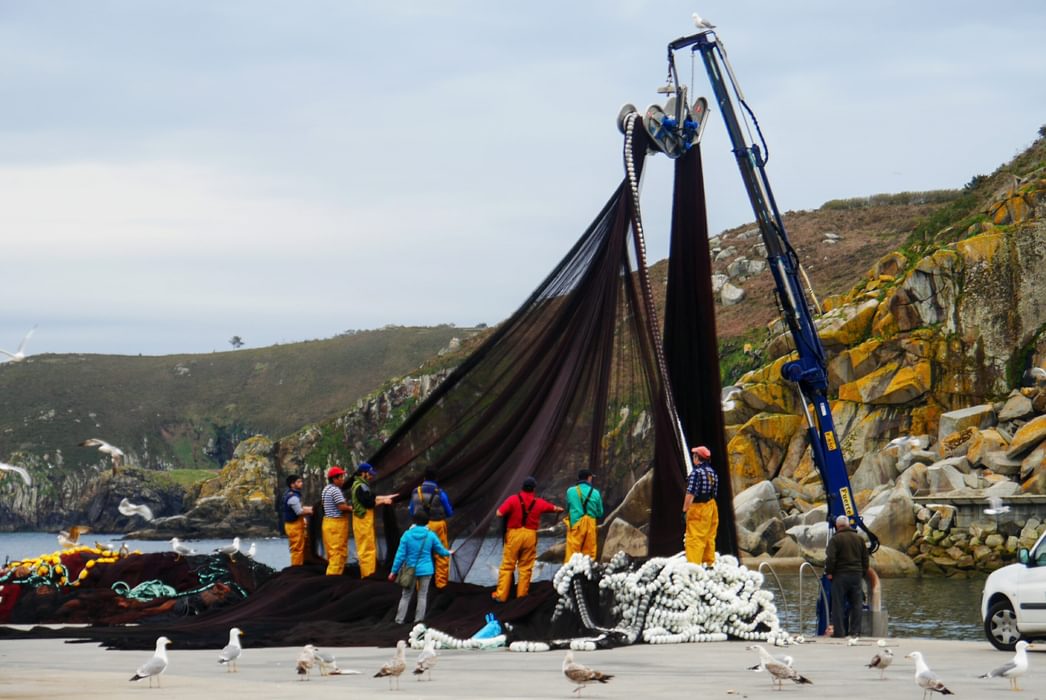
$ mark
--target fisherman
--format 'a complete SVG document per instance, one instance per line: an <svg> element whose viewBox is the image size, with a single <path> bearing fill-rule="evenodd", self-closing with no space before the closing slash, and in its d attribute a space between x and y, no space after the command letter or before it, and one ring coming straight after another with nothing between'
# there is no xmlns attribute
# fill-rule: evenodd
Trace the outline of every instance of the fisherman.
<svg viewBox="0 0 1046 700"><path fill-rule="evenodd" d="M283 498L282 518L284 531L288 539L291 566L300 566L304 564L307 527L307 516L312 516L313 510L311 506L303 506L301 498L301 491L303 487L303 478L296 474L290 474L286 480L287 490Z"/></svg>
<svg viewBox="0 0 1046 700"><path fill-rule="evenodd" d="M322 538L328 564L325 575L342 575L347 558L348 528L348 514L351 509L345 498L343 488L347 473L337 464L327 470L328 483L324 488L321 494L324 515L322 523Z"/></svg>
<svg viewBox="0 0 1046 700"><path fill-rule="evenodd" d="M682 511L685 528L684 540L687 562L713 565L715 557L715 544L718 525L718 510L716 500L718 488L718 476L709 461L711 454L709 449L704 445L691 448L694 465L688 477Z"/></svg>
<svg viewBox="0 0 1046 700"><path fill-rule="evenodd" d="M507 602L513 574L518 566L517 598L525 597L529 591L530 582L537 554L537 531L541 515L546 512L563 513L564 509L535 495L536 481L532 475L523 480L521 492L507 498L496 511L496 515L505 519L507 528L503 550L503 558L499 571L497 588L491 597L498 602Z"/></svg>
<svg viewBox="0 0 1046 700"><path fill-rule="evenodd" d="M870 565L868 549L861 535L851 528L849 518L845 515L839 515L835 521L835 533L829 540L826 552L825 572L831 583L831 618L834 637L860 636L863 591L861 583L869 571ZM844 609L848 606L848 614L844 620Z"/></svg>
<svg viewBox="0 0 1046 700"><path fill-rule="evenodd" d="M357 467L354 479L350 488L353 536L355 540L357 557L359 564L361 578L366 578L374 573L376 569L377 554L374 510L377 505L385 505L392 502L392 496L375 496L370 487L370 482L376 477L376 468L364 461Z"/></svg>
<svg viewBox="0 0 1046 700"><path fill-rule="evenodd" d="M436 469L429 467L425 470L423 483L413 491L408 506L409 512L412 517L418 512L424 513L428 518L427 527L435 533L445 549L449 548L449 536L447 522L454 512L446 492L438 486ZM449 558L438 554L434 556L435 572L433 578L436 589L447 586L449 578Z"/></svg>
<svg viewBox="0 0 1046 700"><path fill-rule="evenodd" d="M583 469L578 472L576 485L566 491L566 500L568 513L565 558L568 563L575 552L580 552L595 560L597 556L597 519L603 516L604 508L600 492L592 486L594 475L590 469Z"/></svg>

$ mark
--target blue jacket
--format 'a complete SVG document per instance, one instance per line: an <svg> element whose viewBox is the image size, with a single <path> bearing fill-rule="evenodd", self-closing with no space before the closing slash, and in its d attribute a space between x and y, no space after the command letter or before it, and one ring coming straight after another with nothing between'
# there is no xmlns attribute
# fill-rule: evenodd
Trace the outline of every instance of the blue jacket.
<svg viewBox="0 0 1046 700"><path fill-rule="evenodd" d="M416 577L434 575L433 552L445 557L450 556L450 552L444 547L436 534L426 526L412 525L401 538L397 549L391 572L396 575L402 566L414 565Z"/></svg>

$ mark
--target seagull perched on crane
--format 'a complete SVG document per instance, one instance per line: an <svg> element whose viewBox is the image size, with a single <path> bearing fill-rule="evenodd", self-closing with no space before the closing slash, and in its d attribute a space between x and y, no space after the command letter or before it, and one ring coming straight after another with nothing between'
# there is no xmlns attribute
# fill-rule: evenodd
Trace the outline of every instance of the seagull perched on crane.
<svg viewBox="0 0 1046 700"><path fill-rule="evenodd" d="M25 352L25 347L36 328L35 325L23 338L16 351L12 353L6 350L0 349L0 353L6 355L10 358L9 362L17 363L25 360L27 356Z"/></svg>
<svg viewBox="0 0 1046 700"><path fill-rule="evenodd" d="M91 438L78 443L78 446L85 447L96 447L99 451L107 454L111 456L113 474L117 474L117 469L123 465L123 461L125 456L123 451L103 440L96 438Z"/></svg>
<svg viewBox="0 0 1046 700"><path fill-rule="evenodd" d="M710 30L715 28L715 25L703 18L696 12L692 14L692 19L694 24L698 29L703 30Z"/></svg>

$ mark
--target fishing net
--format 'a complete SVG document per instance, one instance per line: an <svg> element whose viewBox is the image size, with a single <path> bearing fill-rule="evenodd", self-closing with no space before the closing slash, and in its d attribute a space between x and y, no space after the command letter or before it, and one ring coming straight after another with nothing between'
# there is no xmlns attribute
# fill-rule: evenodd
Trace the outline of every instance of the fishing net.
<svg viewBox="0 0 1046 700"><path fill-rule="evenodd" d="M641 127L628 125L625 149L626 177L575 245L522 305L420 403L368 461L378 468L377 493L396 493L401 504L421 482L425 469L434 468L455 506L449 525L454 551L449 587L430 593L428 622L444 632L467 637L482 626L487 612L514 623L520 636L530 627L546 633L558 597L547 581L534 584L528 597L493 608L488 589L466 583L486 546L499 544L500 530L492 526L499 503L518 491L525 476L535 476L541 496L557 502L582 467L594 471L609 514L643 475L654 470L647 532L650 556L670 556L682 548L683 527L679 515L689 458L688 445L708 444L720 478L718 552L737 554L732 499L722 423L711 274L699 148L677 161L668 285L652 285L648 276L637 190L648 142ZM238 604L180 621L153 615L153 624L134 629L91 630L82 634L119 646L150 649L162 625L169 637L189 646L220 646L232 625L247 630L252 644L384 644L403 637L404 630L391 624L400 590L379 578L360 581L352 568L347 576L323 577L321 561L311 552L306 566L285 570ZM387 572L406 514L401 506L380 507ZM310 523L312 544L319 543L319 517ZM666 308L663 328L655 309Z"/></svg>

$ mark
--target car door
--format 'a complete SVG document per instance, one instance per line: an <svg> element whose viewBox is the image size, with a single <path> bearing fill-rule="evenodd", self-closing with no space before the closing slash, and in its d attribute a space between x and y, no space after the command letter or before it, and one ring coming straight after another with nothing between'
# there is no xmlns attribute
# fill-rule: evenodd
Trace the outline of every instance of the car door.
<svg viewBox="0 0 1046 700"><path fill-rule="evenodd" d="M1028 565L1021 574L1018 586L1019 606L1018 617L1020 624L1021 631L1025 633L1046 631L1046 536L1042 536L1038 541L1030 554Z"/></svg>

